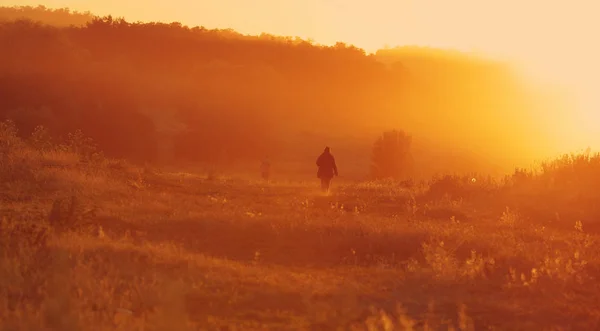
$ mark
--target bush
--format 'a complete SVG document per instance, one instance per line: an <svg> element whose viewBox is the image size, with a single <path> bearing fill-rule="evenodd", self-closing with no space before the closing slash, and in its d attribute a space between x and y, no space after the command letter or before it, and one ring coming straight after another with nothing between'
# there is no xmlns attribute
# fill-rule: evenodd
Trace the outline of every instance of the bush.
<svg viewBox="0 0 600 331"><path fill-rule="evenodd" d="M30 137L29 140L30 145L35 149L41 152L44 152L52 149L53 145L51 136L47 128L41 125L36 126Z"/></svg>
<svg viewBox="0 0 600 331"><path fill-rule="evenodd" d="M7 155L16 148L20 147L21 141L17 135L18 131L14 122L10 120L6 120L1 122L0 123L0 154Z"/></svg>
<svg viewBox="0 0 600 331"><path fill-rule="evenodd" d="M402 131L392 130L394 131L385 132L375 141L372 152L371 174L374 179L379 179L390 178L399 180L408 178L412 169L413 160L410 151L412 137Z"/></svg>
<svg viewBox="0 0 600 331"><path fill-rule="evenodd" d="M588 151L578 154L567 154L553 160L544 162L538 167L529 171L522 169L516 169L512 176L507 177L504 193L511 207L518 209L529 217L538 221L552 222L556 220L564 220L564 226L571 226L572 222L581 221L598 226L598 219L600 215L600 209L597 202L600 198L598 188L600 184L600 154L593 154Z"/></svg>

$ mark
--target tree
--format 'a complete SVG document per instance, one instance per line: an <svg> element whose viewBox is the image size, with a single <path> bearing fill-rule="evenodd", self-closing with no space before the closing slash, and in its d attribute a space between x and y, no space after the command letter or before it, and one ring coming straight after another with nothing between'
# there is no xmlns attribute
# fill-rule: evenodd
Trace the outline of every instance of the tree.
<svg viewBox="0 0 600 331"><path fill-rule="evenodd" d="M398 180L407 178L412 170L412 156L410 152L412 137L403 131L394 130L383 133L375 142L372 150L371 171L372 177L376 179L391 178Z"/></svg>

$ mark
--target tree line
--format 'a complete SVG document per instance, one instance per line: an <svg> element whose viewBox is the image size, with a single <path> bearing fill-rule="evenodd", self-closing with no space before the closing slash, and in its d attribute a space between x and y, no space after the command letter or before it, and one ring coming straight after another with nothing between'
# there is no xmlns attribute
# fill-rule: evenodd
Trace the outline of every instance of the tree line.
<svg viewBox="0 0 600 331"><path fill-rule="evenodd" d="M40 124L56 137L79 129L92 138L107 155L143 162L168 162L191 161L230 162L256 159L266 154L285 153L306 149L300 136L308 132L329 135L376 134L391 127L399 127L423 135L449 141L457 137L465 141L475 134L497 135L521 114L513 105L497 108L497 97L480 93L476 100L464 98L478 87L499 88L510 85L511 77L502 65L483 60L475 61L466 56L409 47L368 54L362 49L342 42L328 47L294 37L279 37L267 34L248 36L234 31L185 26L179 23L131 22L111 17L93 17L84 24L48 24L44 21L0 16L0 90L0 117L13 120L23 134L29 134ZM470 127L461 129L461 134L454 133L466 117L481 121L497 120L497 129ZM506 93L518 93L515 85L504 89Z"/></svg>

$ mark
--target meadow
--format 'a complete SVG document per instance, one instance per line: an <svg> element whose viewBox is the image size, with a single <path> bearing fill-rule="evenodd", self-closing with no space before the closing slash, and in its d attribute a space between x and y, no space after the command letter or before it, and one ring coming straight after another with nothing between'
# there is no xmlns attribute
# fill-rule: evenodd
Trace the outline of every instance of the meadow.
<svg viewBox="0 0 600 331"><path fill-rule="evenodd" d="M453 51L408 44L371 53L342 41L328 46L294 36L248 35L231 30L162 22L136 22L61 9L0 6L0 331L27 330L599 330L600 221L600 155L585 151L562 155L558 153L591 143L594 132L582 128L567 95L528 84L510 63ZM330 194L321 194L314 162L325 145L331 146L341 172ZM267 155L273 162L272 181L260 181L259 164ZM396 129L408 133L408 145L377 139ZM369 168L390 170L399 180L374 180Z"/></svg>
<svg viewBox="0 0 600 331"><path fill-rule="evenodd" d="M78 134L61 144L47 144L35 136L19 138L13 123L3 121L0 132L0 330L586 330L597 330L600 317L598 302L599 246L595 223L600 156L588 154L568 155L543 164L536 170L519 170L504 179L445 176L418 183L386 181L335 183L329 196L318 192L318 182L260 181L257 174L208 173L202 169L186 172L150 166L138 166L85 149Z"/></svg>

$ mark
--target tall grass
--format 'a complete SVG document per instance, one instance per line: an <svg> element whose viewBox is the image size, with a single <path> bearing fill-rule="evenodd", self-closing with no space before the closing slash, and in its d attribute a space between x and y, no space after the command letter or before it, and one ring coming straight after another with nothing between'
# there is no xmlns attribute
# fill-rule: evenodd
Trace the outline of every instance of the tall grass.
<svg viewBox="0 0 600 331"><path fill-rule="evenodd" d="M70 136L66 141L45 143L43 128L38 128L31 137L20 137L11 122L1 122L0 127L0 306L0 330L205 330L222 329L265 330L434 330L594 328L599 311L591 298L600 294L594 282L600 268L598 236L595 227L598 177L600 173L599 154L568 155L542 164L538 169L520 170L500 181L478 175L437 177L423 183L376 181L338 185L331 196L321 196L308 184L273 184L240 180L211 179L201 174L171 173L150 167L136 167L124 161L106 159L80 134Z"/></svg>

